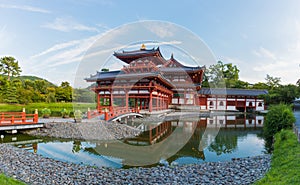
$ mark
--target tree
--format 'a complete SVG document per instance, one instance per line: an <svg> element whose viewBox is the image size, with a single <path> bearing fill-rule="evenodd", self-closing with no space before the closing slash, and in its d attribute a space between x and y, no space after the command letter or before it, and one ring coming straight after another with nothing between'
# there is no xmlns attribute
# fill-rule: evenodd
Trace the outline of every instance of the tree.
<svg viewBox="0 0 300 185"><path fill-rule="evenodd" d="M18 62L15 58L10 56L9 57L5 56L7 57L2 57L0 60L0 73L1 71L4 75L8 75L7 76L8 81L10 81L10 77L13 76L19 76L22 71L19 66Z"/></svg>
<svg viewBox="0 0 300 185"><path fill-rule="evenodd" d="M73 90L69 83L70 82L62 82L60 86L56 88L55 97L58 100L56 101L60 101L71 102L72 100L72 94Z"/></svg>
<svg viewBox="0 0 300 185"><path fill-rule="evenodd" d="M248 85L248 83L239 80L239 74L240 70L238 69L236 65L234 65L231 63L225 64L221 61L218 61L217 64L213 65L212 65L206 70L205 75L204 81L206 86L208 81L211 84L209 85L213 85L217 87L222 87L237 88L235 87L242 88L246 88Z"/></svg>
<svg viewBox="0 0 300 185"><path fill-rule="evenodd" d="M268 82L265 83L269 86L270 90L273 90L274 88L279 86L280 84L281 78L279 77L273 77L267 74L266 78L264 79Z"/></svg>

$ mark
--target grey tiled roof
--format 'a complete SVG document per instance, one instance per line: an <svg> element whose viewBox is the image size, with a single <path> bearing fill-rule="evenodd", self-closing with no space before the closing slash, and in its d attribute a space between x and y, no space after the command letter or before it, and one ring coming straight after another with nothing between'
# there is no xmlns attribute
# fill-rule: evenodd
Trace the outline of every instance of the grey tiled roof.
<svg viewBox="0 0 300 185"><path fill-rule="evenodd" d="M104 72L100 71L102 72L97 72L95 75L91 75L89 78L85 78L85 80L90 81L96 81L102 79L109 79L114 78L119 75L124 74L124 72L119 70L118 71L114 71Z"/></svg>
<svg viewBox="0 0 300 185"><path fill-rule="evenodd" d="M173 87L173 85L162 75L158 72L137 73L131 73L127 74L122 71L110 71L108 72L97 72L97 74L85 79L86 80L90 82L94 82L98 80L105 80L118 78L123 79L140 79L150 77L158 77L162 79L167 84L171 87Z"/></svg>
<svg viewBox="0 0 300 185"><path fill-rule="evenodd" d="M196 71L200 69L203 69L203 67L189 67L186 66L182 67L162 67L161 66L160 71L165 72L183 72L183 71L187 72L191 72Z"/></svg>
<svg viewBox="0 0 300 185"><path fill-rule="evenodd" d="M225 88L215 88L217 89L211 88L201 88L201 91L200 89L199 94L208 95L212 94L215 95L233 95L250 96L256 96L261 95L268 94L268 92L267 90L251 89L243 89Z"/></svg>

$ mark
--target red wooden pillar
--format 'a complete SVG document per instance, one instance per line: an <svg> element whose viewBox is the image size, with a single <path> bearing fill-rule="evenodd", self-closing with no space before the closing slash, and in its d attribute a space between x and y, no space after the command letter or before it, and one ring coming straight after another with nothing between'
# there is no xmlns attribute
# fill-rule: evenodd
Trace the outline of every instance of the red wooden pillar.
<svg viewBox="0 0 300 185"><path fill-rule="evenodd" d="M38 123L38 109L35 109L34 118L33 116L33 121L34 123Z"/></svg>
<svg viewBox="0 0 300 185"><path fill-rule="evenodd" d="M128 102L129 100L128 91L126 88L125 93L125 104L126 112L128 112Z"/></svg>
<svg viewBox="0 0 300 185"><path fill-rule="evenodd" d="M138 110L141 110L142 108L142 103L140 102L142 102L140 97L139 99L139 103Z"/></svg>
<svg viewBox="0 0 300 185"><path fill-rule="evenodd" d="M25 123L26 121L26 115L25 108L23 108L22 113L22 123Z"/></svg>
<svg viewBox="0 0 300 185"><path fill-rule="evenodd" d="M113 110L113 102L114 104L113 99L113 91L111 88L110 93L110 111L112 114Z"/></svg>
<svg viewBox="0 0 300 185"><path fill-rule="evenodd" d="M109 116L107 110L105 113L105 121L108 121L109 120Z"/></svg>
<svg viewBox="0 0 300 185"><path fill-rule="evenodd" d="M97 91L97 109L100 114L102 111L101 104L100 100L101 102L101 98L100 93L101 92Z"/></svg>
<svg viewBox="0 0 300 185"><path fill-rule="evenodd" d="M152 98L153 98L152 95L152 90L150 90L149 101L149 112L152 112L152 101L153 103Z"/></svg>
<svg viewBox="0 0 300 185"><path fill-rule="evenodd" d="M138 111L138 107L137 98L135 98L135 110Z"/></svg>

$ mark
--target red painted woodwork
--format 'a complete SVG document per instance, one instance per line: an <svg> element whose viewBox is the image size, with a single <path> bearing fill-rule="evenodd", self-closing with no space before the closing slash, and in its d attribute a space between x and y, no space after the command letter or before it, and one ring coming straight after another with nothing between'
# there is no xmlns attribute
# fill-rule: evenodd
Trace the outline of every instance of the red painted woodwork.
<svg viewBox="0 0 300 185"><path fill-rule="evenodd" d="M0 113L1 117L0 122L0 126L5 125L22 124L34 124L38 123L38 114L26 114L26 112L2 112Z"/></svg>

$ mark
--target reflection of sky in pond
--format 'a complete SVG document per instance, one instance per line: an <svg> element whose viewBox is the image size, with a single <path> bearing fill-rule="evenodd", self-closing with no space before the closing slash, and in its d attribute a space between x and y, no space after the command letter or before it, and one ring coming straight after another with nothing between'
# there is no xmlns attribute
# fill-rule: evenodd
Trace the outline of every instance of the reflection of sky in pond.
<svg viewBox="0 0 300 185"><path fill-rule="evenodd" d="M222 153L221 155L217 155L217 153L209 150L208 147L204 150L205 160L207 162L225 161L229 161L233 158L241 158L251 156L255 156L264 154L264 141L262 138L258 138L256 134L253 134L249 133L245 136L242 136L238 138L237 143L237 147L230 153ZM173 162L173 163L178 164L186 164L197 163L201 163L205 162L201 159L185 156L187 157L181 157L174 161Z"/></svg>
<svg viewBox="0 0 300 185"><path fill-rule="evenodd" d="M96 155L82 150L83 149L87 147L94 147L96 146L86 142L81 142L81 144L82 149L78 151L79 152L72 152L73 146L73 142L50 142L46 143L39 143L38 146L38 151L37 153L47 157L62 161L73 162L73 163L86 164L94 166L98 166L113 167L118 168L122 167L121 163L122 161L121 159L105 156Z"/></svg>

